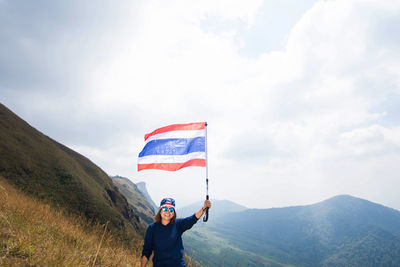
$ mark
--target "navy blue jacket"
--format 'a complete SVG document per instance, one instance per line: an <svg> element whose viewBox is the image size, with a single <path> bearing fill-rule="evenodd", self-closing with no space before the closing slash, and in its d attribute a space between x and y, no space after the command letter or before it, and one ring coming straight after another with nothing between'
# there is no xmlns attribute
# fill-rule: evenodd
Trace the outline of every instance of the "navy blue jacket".
<svg viewBox="0 0 400 267"><path fill-rule="evenodd" d="M163 225L158 223L153 223L149 225L146 231L142 253L142 256L146 256L148 260L154 250L153 263L153 267L179 267L186 266L183 255L183 251L182 234L193 226L198 220L195 215L181 219L177 219L174 224Z"/></svg>

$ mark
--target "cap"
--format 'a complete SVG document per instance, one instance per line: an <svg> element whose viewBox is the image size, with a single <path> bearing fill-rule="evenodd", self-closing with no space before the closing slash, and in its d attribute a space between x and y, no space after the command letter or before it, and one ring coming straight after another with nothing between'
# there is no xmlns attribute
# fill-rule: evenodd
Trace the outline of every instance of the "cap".
<svg viewBox="0 0 400 267"><path fill-rule="evenodd" d="M165 198L161 200L160 207L161 208L165 206L171 206L175 207L175 200L172 198Z"/></svg>

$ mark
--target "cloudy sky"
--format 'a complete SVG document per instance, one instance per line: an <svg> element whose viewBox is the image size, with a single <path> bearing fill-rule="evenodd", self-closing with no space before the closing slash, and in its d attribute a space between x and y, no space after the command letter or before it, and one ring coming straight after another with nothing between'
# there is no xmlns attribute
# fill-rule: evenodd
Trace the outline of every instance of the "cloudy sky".
<svg viewBox="0 0 400 267"><path fill-rule="evenodd" d="M400 2L396 0L303 0L246 0L165 1L161 0L125 1L0 1L0 101L33 126L47 135L88 157L110 175L119 175L147 183L148 191L157 203L163 196L173 196L181 206L205 197L205 168L193 167L174 172L152 170L137 172L137 157L144 144L143 135L168 124L208 121L208 135L210 197L217 199L228 199L251 208L264 208L311 204L339 194L349 194L400 209Z"/></svg>

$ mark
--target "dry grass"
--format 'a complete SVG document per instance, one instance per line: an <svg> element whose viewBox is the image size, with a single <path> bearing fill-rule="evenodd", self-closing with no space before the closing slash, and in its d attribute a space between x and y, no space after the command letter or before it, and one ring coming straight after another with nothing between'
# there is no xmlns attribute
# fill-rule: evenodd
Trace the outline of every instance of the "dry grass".
<svg viewBox="0 0 400 267"><path fill-rule="evenodd" d="M132 246L128 248L106 230L104 225L95 224L88 222L82 218L67 216L61 212L53 210L50 206L28 196L10 186L4 179L0 176L0 266L140 266L140 256L142 240L134 241Z"/></svg>

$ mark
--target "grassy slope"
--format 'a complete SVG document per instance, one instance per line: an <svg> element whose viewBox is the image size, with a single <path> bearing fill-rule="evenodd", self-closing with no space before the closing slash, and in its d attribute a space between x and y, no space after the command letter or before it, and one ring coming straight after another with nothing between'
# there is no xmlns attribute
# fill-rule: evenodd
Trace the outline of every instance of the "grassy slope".
<svg viewBox="0 0 400 267"><path fill-rule="evenodd" d="M101 240L105 225L89 223L85 218L76 216L67 216L60 211L56 211L48 205L13 188L4 178L0 176L0 266L92 266L95 259L98 247L101 243L101 248L96 259L96 266L139 266L140 248L143 241L137 240L135 246L125 247L116 236L106 231L102 244Z"/></svg>
<svg viewBox="0 0 400 267"><path fill-rule="evenodd" d="M101 223L110 222L110 228L124 236L128 240L143 234L144 228L139 222L139 218L131 209L125 198L118 191L107 174L89 160L81 155L44 135L32 127L9 110L4 105L0 104L0 174L12 184L33 196L46 201L52 205L62 207L75 214L82 214Z"/></svg>

